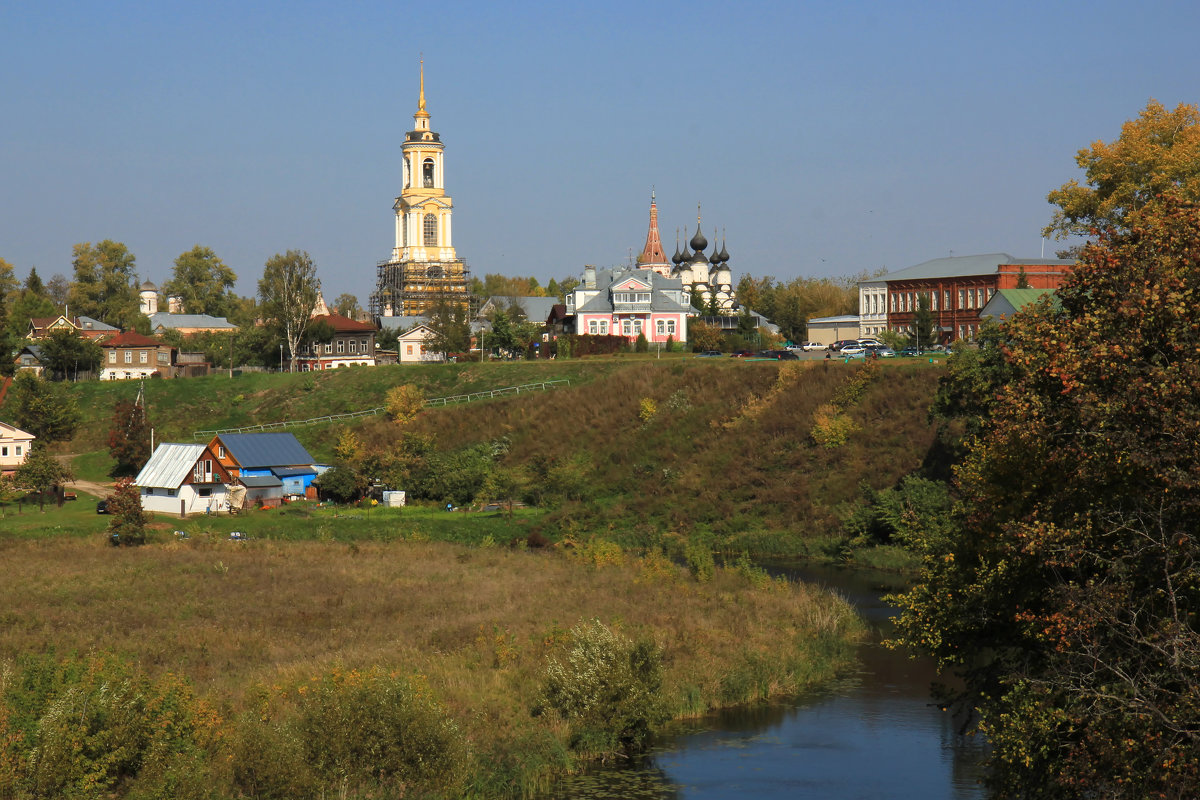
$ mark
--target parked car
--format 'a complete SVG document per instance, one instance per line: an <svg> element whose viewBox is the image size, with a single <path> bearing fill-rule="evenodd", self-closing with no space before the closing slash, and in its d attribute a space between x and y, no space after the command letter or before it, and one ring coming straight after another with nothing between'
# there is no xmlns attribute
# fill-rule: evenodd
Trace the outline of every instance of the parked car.
<svg viewBox="0 0 1200 800"><path fill-rule="evenodd" d="M900 357L918 357L922 355L921 351L916 346L909 346L902 349L898 354Z"/></svg>
<svg viewBox="0 0 1200 800"><path fill-rule="evenodd" d="M793 351L786 349L776 350L763 351L760 355L760 357L771 358L778 360L799 360L799 358Z"/></svg>
<svg viewBox="0 0 1200 800"><path fill-rule="evenodd" d="M99 500L96 505L96 514L108 514L108 505L106 500Z"/></svg>
<svg viewBox="0 0 1200 800"><path fill-rule="evenodd" d="M857 340L838 340L829 346L829 350L836 352L840 352L845 347L851 345L857 345Z"/></svg>
<svg viewBox="0 0 1200 800"><path fill-rule="evenodd" d="M843 355L860 355L866 353L866 348L862 345L856 342L848 342L839 348L837 352Z"/></svg>
<svg viewBox="0 0 1200 800"><path fill-rule="evenodd" d="M757 354L753 351L749 350L739 350L731 353L731 357L738 358L742 358L753 357Z"/></svg>
<svg viewBox="0 0 1200 800"><path fill-rule="evenodd" d="M883 358L892 358L896 356L895 350L885 345L879 345L877 346L869 345L866 346L867 354Z"/></svg>
<svg viewBox="0 0 1200 800"><path fill-rule="evenodd" d="M696 354L696 357L723 357L723 353L719 351L715 350L708 350Z"/></svg>
<svg viewBox="0 0 1200 800"><path fill-rule="evenodd" d="M827 349L826 345L816 342L803 342L800 346L803 351L823 351Z"/></svg>
<svg viewBox="0 0 1200 800"><path fill-rule="evenodd" d="M860 344L867 347L881 347L885 346L884 343L874 338L868 337L857 339L856 341Z"/></svg>

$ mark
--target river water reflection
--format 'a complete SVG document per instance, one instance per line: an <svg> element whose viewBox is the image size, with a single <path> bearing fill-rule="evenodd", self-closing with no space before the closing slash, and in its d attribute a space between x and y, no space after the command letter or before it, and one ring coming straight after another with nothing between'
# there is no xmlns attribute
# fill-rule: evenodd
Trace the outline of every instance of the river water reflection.
<svg viewBox="0 0 1200 800"><path fill-rule="evenodd" d="M804 798L838 800L977 800L985 796L980 786L982 746L976 738L957 735L957 722L931 702L928 689L936 677L931 664L879 646L879 640L890 632L891 609L880 600L882 594L900 587L876 573L807 567L773 569L827 586L845 595L875 628L873 638L859 649L860 672L825 693L783 704L722 712L699 721L690 732L681 732L662 742L634 768L599 770L567 781L555 789L554 797L605 798Z"/></svg>

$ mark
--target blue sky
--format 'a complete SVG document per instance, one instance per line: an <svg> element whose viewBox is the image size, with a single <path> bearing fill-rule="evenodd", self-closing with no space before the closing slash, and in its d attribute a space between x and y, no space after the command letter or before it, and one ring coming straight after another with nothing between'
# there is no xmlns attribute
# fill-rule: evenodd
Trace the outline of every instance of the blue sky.
<svg viewBox="0 0 1200 800"><path fill-rule="evenodd" d="M454 244L474 272L559 278L579 274L584 263L621 264L644 243L651 186L656 189L665 248L673 252L676 227L693 225L701 202L704 230L725 229L734 274L793 278L901 268L943 255L1001 251L1036 258L1050 213L1046 192L1075 176L1074 153L1096 139L1112 140L1152 96L1168 106L1198 102L1200 6L1193 2L1063 2L557 3L83 2L8 0L0 12L0 251L23 279L33 265L43 277L70 273L72 244L109 238L125 242L136 256L139 276L162 283L177 255L199 243L213 248L239 275L238 292L252 295L266 258L288 249L305 249L315 258L328 299L349 291L365 302L374 285L376 263L390 255L404 131L411 128L422 51L431 124L446 144L447 187L455 202Z"/></svg>

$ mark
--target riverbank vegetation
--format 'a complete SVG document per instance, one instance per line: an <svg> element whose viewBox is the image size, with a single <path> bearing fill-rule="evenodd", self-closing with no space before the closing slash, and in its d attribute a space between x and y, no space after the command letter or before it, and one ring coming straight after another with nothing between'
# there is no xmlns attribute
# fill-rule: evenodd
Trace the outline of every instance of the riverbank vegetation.
<svg viewBox="0 0 1200 800"><path fill-rule="evenodd" d="M988 336L984 349L952 367L938 406L957 420L965 455L955 474L958 499L948 523L917 531L908 539L924 557L920 583L900 598L902 639L965 678L965 690L954 699L978 711L993 751L990 780L996 797L1182 798L1194 796L1200 783L1200 637L1197 630L1200 587L1200 333L1193 310L1200 288L1200 211L1193 195L1147 193L1081 253L1080 262L1056 297L1026 308ZM1185 132L1170 124L1170 138L1151 137L1158 149L1200 142L1200 114L1189 106ZM1151 105L1138 123L1127 124L1121 144L1144 150L1146 129L1158 129L1162 108ZM1146 159L1177 163L1177 154L1150 151Z"/></svg>
<svg viewBox="0 0 1200 800"><path fill-rule="evenodd" d="M197 532L184 541L159 530L143 548L108 548L99 537L3 538L4 562L19 565L0 586L0 653L0 794L11 797L221 797L520 796L587 759L631 750L664 720L701 714L711 708L806 691L850 666L860 624L845 602L810 587L770 578L747 562L695 575L654 550L638 557L599 540L564 549L465 547L411 537L385 541L234 541Z"/></svg>

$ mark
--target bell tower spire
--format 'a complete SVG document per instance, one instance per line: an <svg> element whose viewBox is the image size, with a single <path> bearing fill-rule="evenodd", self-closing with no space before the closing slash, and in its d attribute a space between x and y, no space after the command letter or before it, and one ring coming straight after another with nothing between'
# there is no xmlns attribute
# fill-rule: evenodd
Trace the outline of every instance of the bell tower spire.
<svg viewBox="0 0 1200 800"><path fill-rule="evenodd" d="M643 250L637 260L638 268L651 269L665 276L669 276L671 265L662 248L658 222L658 215L654 192L652 188L648 233Z"/></svg>
<svg viewBox="0 0 1200 800"><path fill-rule="evenodd" d="M414 115L415 129L419 131L425 131L429 130L429 114L426 108L426 102L424 82L423 57L420 63L420 86L418 106L418 110Z"/></svg>

